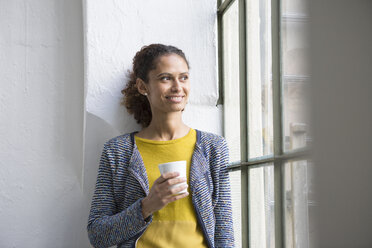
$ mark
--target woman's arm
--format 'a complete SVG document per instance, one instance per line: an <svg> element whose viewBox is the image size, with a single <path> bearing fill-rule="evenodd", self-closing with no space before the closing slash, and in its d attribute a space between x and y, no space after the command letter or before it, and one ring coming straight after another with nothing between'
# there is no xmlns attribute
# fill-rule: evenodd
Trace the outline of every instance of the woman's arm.
<svg viewBox="0 0 372 248"><path fill-rule="evenodd" d="M215 166L219 167L219 171L218 178L219 176L218 193L218 200L214 209L215 216L216 220L215 231L215 247L222 247L226 248L230 247L234 247L234 234L233 229L232 214L231 195L229 178L228 167L229 158L228 149L226 141L222 138L217 151L215 154Z"/></svg>
<svg viewBox="0 0 372 248"><path fill-rule="evenodd" d="M112 153L110 157L110 151L107 145L105 145L101 157L95 191L93 198L87 227L88 231L88 235L91 243L94 247L109 247L123 242L138 235L149 225L149 220L147 223L143 218L141 204L142 197L126 209L118 213L114 199L113 182L112 172L110 166L114 163Z"/></svg>

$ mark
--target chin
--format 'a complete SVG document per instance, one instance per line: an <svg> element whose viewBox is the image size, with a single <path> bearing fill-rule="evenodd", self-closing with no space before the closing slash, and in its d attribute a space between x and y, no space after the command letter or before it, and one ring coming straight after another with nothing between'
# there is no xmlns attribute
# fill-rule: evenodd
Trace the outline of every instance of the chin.
<svg viewBox="0 0 372 248"><path fill-rule="evenodd" d="M173 112L182 112L185 108L187 106L183 105L180 105L182 106L175 106L170 108L170 111Z"/></svg>

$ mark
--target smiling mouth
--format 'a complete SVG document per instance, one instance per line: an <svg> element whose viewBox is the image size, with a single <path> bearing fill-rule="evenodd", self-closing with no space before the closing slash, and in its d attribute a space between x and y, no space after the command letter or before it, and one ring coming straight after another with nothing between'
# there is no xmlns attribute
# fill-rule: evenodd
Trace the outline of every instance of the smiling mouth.
<svg viewBox="0 0 372 248"><path fill-rule="evenodd" d="M181 102L184 97L185 96L166 96L166 100L167 99L173 102Z"/></svg>

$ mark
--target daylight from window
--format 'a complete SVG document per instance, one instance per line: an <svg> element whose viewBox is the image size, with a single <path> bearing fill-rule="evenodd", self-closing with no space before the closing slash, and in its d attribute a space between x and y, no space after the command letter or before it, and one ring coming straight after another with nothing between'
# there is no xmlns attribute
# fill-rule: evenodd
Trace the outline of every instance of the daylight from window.
<svg viewBox="0 0 372 248"><path fill-rule="evenodd" d="M310 144L308 97L310 81L308 66L308 18L306 0L283 0L279 2L268 0L239 0L231 1L225 0L219 6L220 55L221 59L220 67L223 92L224 116L224 135L229 145L231 168L230 175L234 215L234 227L237 247L269 248L278 247L312 247L310 240L314 234L313 225L310 221L314 206L312 164L306 155Z"/></svg>

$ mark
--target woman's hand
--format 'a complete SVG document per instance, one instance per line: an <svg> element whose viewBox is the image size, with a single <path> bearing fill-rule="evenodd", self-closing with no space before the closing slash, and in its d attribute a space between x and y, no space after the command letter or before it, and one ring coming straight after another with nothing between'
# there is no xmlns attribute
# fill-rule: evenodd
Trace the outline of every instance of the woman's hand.
<svg viewBox="0 0 372 248"><path fill-rule="evenodd" d="M145 219L153 213L161 209L171 202L181 199L189 195L188 192L176 195L181 191L187 188L187 185L182 185L177 187L171 188L169 187L174 185L186 182L186 178L176 178L180 174L177 172L170 172L162 175L157 179L155 181L149 193L149 195L142 200L142 214Z"/></svg>

